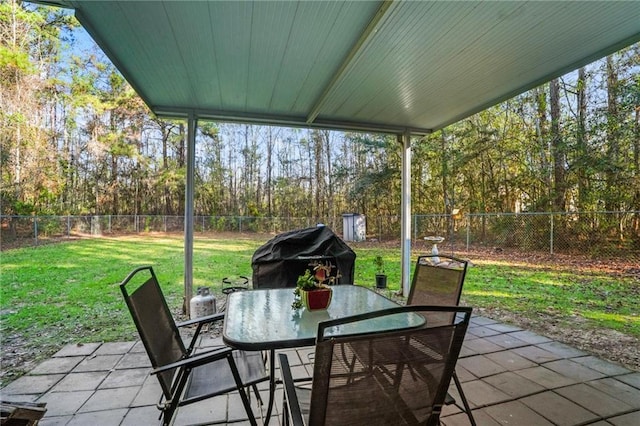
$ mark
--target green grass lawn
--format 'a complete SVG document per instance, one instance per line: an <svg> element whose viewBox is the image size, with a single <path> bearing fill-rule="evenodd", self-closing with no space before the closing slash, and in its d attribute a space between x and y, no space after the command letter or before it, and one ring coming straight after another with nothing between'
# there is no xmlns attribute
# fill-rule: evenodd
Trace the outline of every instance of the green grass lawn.
<svg viewBox="0 0 640 426"><path fill-rule="evenodd" d="M184 267L183 240L182 236L133 236L110 239L89 239L2 252L0 281L1 339L2 348L19 346L28 351L38 348L38 356L48 356L67 343L127 340L136 338L134 327L117 285L136 266L149 264L154 267L172 310L179 313L182 305ZM475 265L468 270L463 297L465 304L514 312L526 317L549 316L570 324L579 318L580 326L607 328L640 337L640 286L637 279L611 276L606 274L553 268L541 268L473 259ZM194 245L194 287L210 286L221 298L222 278L240 275L251 276L251 257L256 248L268 240L268 236L238 236L228 239L218 237L196 238ZM381 254L385 260L390 292L400 289L400 250L396 248L373 248L354 245L357 254L355 284L373 287L375 271L374 257Z"/></svg>

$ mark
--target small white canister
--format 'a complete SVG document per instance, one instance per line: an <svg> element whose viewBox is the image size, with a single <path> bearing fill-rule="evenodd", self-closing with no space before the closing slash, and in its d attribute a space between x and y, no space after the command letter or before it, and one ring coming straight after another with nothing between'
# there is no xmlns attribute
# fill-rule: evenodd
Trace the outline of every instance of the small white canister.
<svg viewBox="0 0 640 426"><path fill-rule="evenodd" d="M197 291L197 295L193 297L190 301L190 318L194 319L214 314L217 312L216 307L216 300L214 296L210 292L209 287L199 287Z"/></svg>

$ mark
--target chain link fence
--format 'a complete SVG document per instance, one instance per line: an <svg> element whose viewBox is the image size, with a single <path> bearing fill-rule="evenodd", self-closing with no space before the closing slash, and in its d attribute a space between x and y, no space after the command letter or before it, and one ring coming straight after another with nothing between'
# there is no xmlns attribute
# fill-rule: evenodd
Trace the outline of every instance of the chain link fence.
<svg viewBox="0 0 640 426"><path fill-rule="evenodd" d="M604 259L616 257L640 263L640 211L613 212L609 211L592 212L552 213L503 213L469 214L457 219L449 215L418 215L414 217L414 239L418 240L424 236L444 236L445 240L440 246L449 248L453 251L467 251L475 249L489 249L500 252L507 251L516 253L577 254Z"/></svg>
<svg viewBox="0 0 640 426"><path fill-rule="evenodd" d="M466 252L477 249L485 249L518 253L579 254L599 258L617 257L631 261L640 261L640 211L610 212L611 211L556 213L503 213L469 214L459 217L442 214L414 215L412 219L414 246L425 247L424 236L444 236L444 242L438 245L441 249L453 252ZM87 216L1 216L0 242L4 248L28 245L38 245L49 241L82 236L118 235L156 232L171 233L182 233L184 229L184 216L138 215L91 215ZM229 216L196 216L194 220L195 233L219 232L268 233L273 234L306 227L321 223L328 225L339 235L343 235L343 218L312 218L278 217L272 218ZM393 241L399 239L401 226L400 216L366 216L368 241Z"/></svg>

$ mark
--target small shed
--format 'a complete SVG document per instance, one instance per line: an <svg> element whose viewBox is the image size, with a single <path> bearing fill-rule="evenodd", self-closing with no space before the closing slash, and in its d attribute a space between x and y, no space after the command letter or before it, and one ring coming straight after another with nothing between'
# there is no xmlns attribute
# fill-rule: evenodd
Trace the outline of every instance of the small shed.
<svg viewBox="0 0 640 426"><path fill-rule="evenodd" d="M343 237L344 241L348 241L361 242L366 240L366 216L358 213L346 213L341 216L343 216Z"/></svg>
<svg viewBox="0 0 640 426"><path fill-rule="evenodd" d="M330 273L335 278L335 284L353 284L356 253L326 225L308 228L286 232L278 235L256 250L252 258L253 278L253 288L276 288L295 287L298 276L302 275L306 269L313 269L313 262L329 262L337 268Z"/></svg>

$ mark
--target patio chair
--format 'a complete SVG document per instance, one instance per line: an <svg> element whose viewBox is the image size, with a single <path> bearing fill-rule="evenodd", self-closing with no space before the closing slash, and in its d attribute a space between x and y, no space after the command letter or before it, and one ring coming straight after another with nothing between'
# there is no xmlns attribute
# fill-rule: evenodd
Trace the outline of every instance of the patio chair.
<svg viewBox="0 0 640 426"><path fill-rule="evenodd" d="M407 302L408 305L420 305L457 306L459 303L468 264L466 260L444 255L425 255L418 257ZM439 326L452 323L454 319L454 313L446 312L422 312L427 321L427 327ZM468 416L471 425L475 426L476 424L467 400L455 370L452 376L464 408ZM456 400L448 393L446 401L447 405L454 404ZM435 264L434 259L440 260Z"/></svg>
<svg viewBox="0 0 640 426"><path fill-rule="evenodd" d="M472 309L467 307L419 306L415 305L393 308L319 323L315 355L315 361L311 389L295 385L286 354L279 355L284 392L283 407L283 425L350 425L354 426L395 425L437 425L450 381L468 325ZM426 327L359 334L327 336L325 332L336 326L342 327L348 323L397 314L428 313L432 311L451 313L457 316L453 323L437 327ZM438 342L433 347L425 345L423 341Z"/></svg>
<svg viewBox="0 0 640 426"><path fill-rule="evenodd" d="M162 411L160 416L164 425L170 424L179 407L233 391L237 389L251 424L257 425L245 388L251 385L260 401L255 384L268 379L261 353L235 351L227 347L217 348L201 352L194 352L195 346L204 325L224 319L224 314L216 314L176 324L172 316L151 266L143 266L132 271L119 286L121 290L152 365L153 369L151 373L157 376L163 392L157 407ZM196 326L194 334L187 348L178 330L185 326Z"/></svg>

